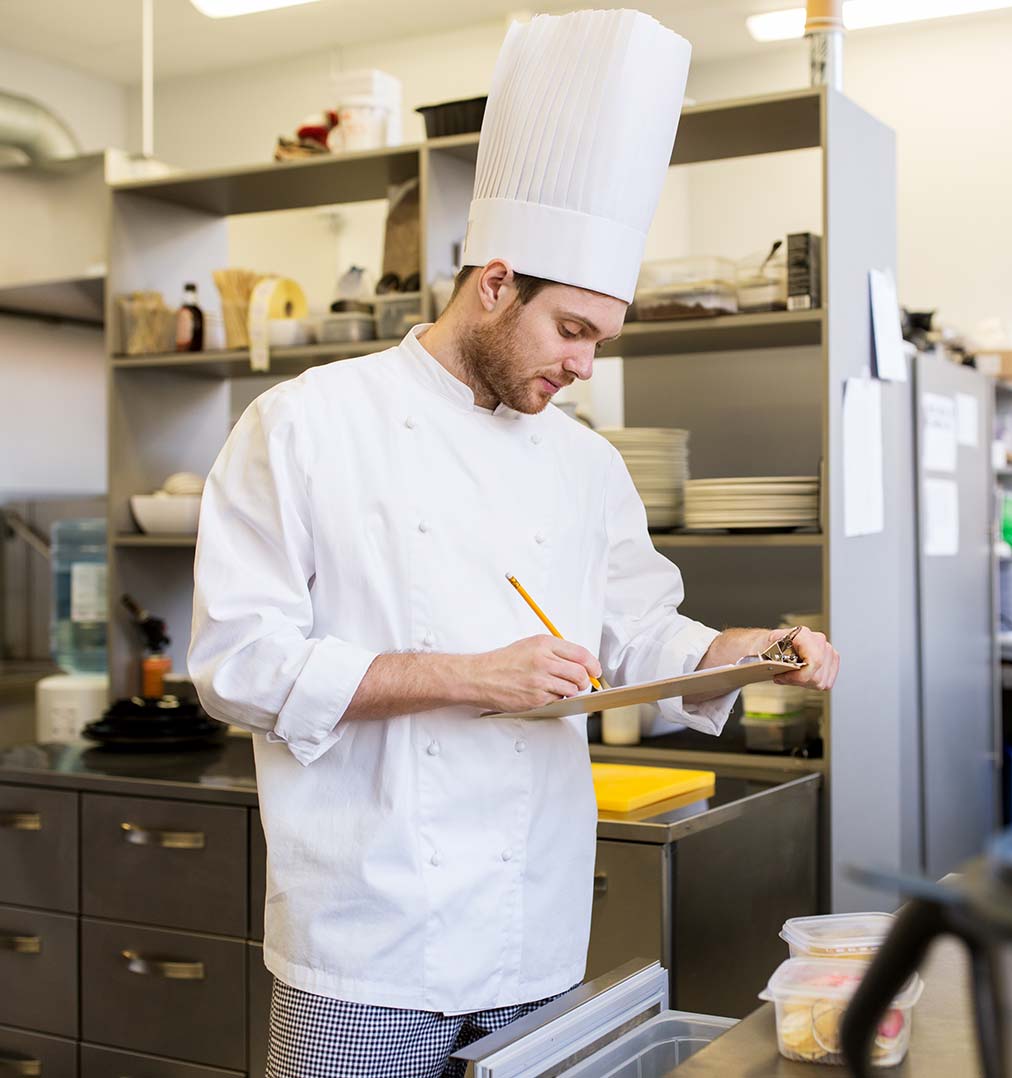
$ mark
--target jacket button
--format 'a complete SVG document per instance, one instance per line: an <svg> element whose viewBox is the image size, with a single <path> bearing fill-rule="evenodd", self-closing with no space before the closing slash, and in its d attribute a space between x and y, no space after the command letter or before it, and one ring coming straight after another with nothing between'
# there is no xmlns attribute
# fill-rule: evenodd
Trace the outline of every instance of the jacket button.
<svg viewBox="0 0 1012 1078"><path fill-rule="evenodd" d="M434 740L429 743L426 751L431 756L437 756L440 752L440 746L438 742Z"/></svg>
<svg viewBox="0 0 1012 1078"><path fill-rule="evenodd" d="M434 645L435 641L434 635L431 631L427 631L422 638L423 647L430 648Z"/></svg>
<svg viewBox="0 0 1012 1078"><path fill-rule="evenodd" d="M508 849L502 851L501 858L503 862L507 862L511 860L512 856L512 851Z"/></svg>
<svg viewBox="0 0 1012 1078"><path fill-rule="evenodd" d="M429 532L431 528L430 522L423 520L418 523L418 529L422 534Z"/></svg>
<svg viewBox="0 0 1012 1078"><path fill-rule="evenodd" d="M514 746L517 753L521 753L525 751L527 747L526 741L521 739L516 741Z"/></svg>
<svg viewBox="0 0 1012 1078"><path fill-rule="evenodd" d="M438 867L441 863L441 858L438 852L433 852L430 858L430 864L434 867Z"/></svg>
<svg viewBox="0 0 1012 1078"><path fill-rule="evenodd" d="M416 419L412 416L408 416L404 421L405 427L409 429L414 429L417 425Z"/></svg>
<svg viewBox="0 0 1012 1078"><path fill-rule="evenodd" d="M534 536L535 542L540 545L546 542L547 538L547 534L543 531L539 530Z"/></svg>
<svg viewBox="0 0 1012 1078"><path fill-rule="evenodd" d="M541 434L537 433L533 433L530 438L530 441L535 445L539 445L542 440Z"/></svg>

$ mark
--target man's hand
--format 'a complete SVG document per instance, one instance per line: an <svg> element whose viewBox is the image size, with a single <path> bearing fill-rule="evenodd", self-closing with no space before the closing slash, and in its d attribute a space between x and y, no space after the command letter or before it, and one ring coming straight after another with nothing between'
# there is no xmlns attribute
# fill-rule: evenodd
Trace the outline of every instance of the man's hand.
<svg viewBox="0 0 1012 1078"><path fill-rule="evenodd" d="M480 654L457 657L464 666L469 702L483 710L517 712L545 705L561 698L570 697L590 687L589 676L600 677L602 667L593 654L581 646L550 635L539 635L524 639L502 648Z"/></svg>
<svg viewBox="0 0 1012 1078"><path fill-rule="evenodd" d="M839 670L840 656L829 642L824 634L803 627L791 643L795 651L807 664L797 671L773 679L778 684L800 686L824 691L832 688ZM779 629L769 631L766 646L787 635L790 630Z"/></svg>

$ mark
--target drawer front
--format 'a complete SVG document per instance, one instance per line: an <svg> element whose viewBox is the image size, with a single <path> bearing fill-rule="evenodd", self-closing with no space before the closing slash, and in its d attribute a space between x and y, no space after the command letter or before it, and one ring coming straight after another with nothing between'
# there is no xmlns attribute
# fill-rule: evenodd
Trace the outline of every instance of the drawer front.
<svg viewBox="0 0 1012 1078"><path fill-rule="evenodd" d="M0 1073L6 1078L13 1078L17 1076L41 1078L78 1078L78 1048L75 1042L0 1026Z"/></svg>
<svg viewBox="0 0 1012 1078"><path fill-rule="evenodd" d="M588 980L605 973L634 958L657 960L669 969L663 927L663 895L670 895L670 879L664 879L669 870L665 846L599 840L597 844L592 922L586 976Z"/></svg>
<svg viewBox="0 0 1012 1078"><path fill-rule="evenodd" d="M81 925L81 961L82 971L81 1030L82 1040L244 1072L246 1048L246 943L83 919Z"/></svg>
<svg viewBox="0 0 1012 1078"><path fill-rule="evenodd" d="M240 1078L237 1072L205 1067L133 1053L90 1045L82 1045L80 1055L80 1078Z"/></svg>
<svg viewBox="0 0 1012 1078"><path fill-rule="evenodd" d="M0 1023L75 1038L78 1031L78 922L76 917L27 909L0 906Z"/></svg>
<svg viewBox="0 0 1012 1078"><path fill-rule="evenodd" d="M270 1007L274 975L264 966L262 945L250 943L248 949L248 1067L250 1075L259 1078L266 1072Z"/></svg>
<svg viewBox="0 0 1012 1078"><path fill-rule="evenodd" d="M247 809L151 799L85 794L82 799L82 912L88 915L198 931L245 937L247 922Z"/></svg>
<svg viewBox="0 0 1012 1078"><path fill-rule="evenodd" d="M78 908L78 797L77 793L22 786L0 785L0 864L4 869L0 874L0 903L31 906L66 912L76 912Z"/></svg>
<svg viewBox="0 0 1012 1078"><path fill-rule="evenodd" d="M249 939L262 941L264 936L264 917L266 898L266 865L267 855L265 838L258 810L251 810L249 816L250 850L250 876L249 891L250 897L249 920Z"/></svg>

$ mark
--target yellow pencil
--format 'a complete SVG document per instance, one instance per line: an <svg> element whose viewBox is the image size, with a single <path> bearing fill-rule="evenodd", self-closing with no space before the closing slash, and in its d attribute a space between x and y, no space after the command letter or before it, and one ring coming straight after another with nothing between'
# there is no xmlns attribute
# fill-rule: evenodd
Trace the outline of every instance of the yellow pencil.
<svg viewBox="0 0 1012 1078"><path fill-rule="evenodd" d="M507 572L506 577L553 636L562 639L562 635L556 628L533 599L515 577ZM602 677L601 681L588 674L592 686L597 690L609 687Z"/></svg>

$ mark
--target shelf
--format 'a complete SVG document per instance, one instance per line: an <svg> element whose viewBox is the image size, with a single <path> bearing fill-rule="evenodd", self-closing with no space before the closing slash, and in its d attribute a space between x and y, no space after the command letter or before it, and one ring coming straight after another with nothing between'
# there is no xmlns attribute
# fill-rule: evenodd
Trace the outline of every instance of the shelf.
<svg viewBox="0 0 1012 1078"><path fill-rule="evenodd" d="M783 532L721 533L652 533L651 538L656 549L661 550L680 548L739 548L762 547L820 547L824 545L825 536L820 532Z"/></svg>
<svg viewBox="0 0 1012 1078"><path fill-rule="evenodd" d="M821 93L818 89L800 91L705 103L684 108L681 113L671 164L677 165L817 147L821 145ZM476 162L479 134L470 133L427 140L425 146L431 151L446 152L467 161Z"/></svg>
<svg viewBox="0 0 1012 1078"><path fill-rule="evenodd" d="M31 317L101 327L104 323L105 275L93 275L0 286L0 314Z"/></svg>
<svg viewBox="0 0 1012 1078"><path fill-rule="evenodd" d="M632 357L768 348L779 348L818 345L822 340L823 310L808 311L782 311L716 316L710 318L628 323L619 338L602 347L600 355Z"/></svg>
<svg viewBox="0 0 1012 1078"><path fill-rule="evenodd" d="M194 548L196 544L196 535L165 535L130 533L116 535L112 544L117 547L172 548Z"/></svg>
<svg viewBox="0 0 1012 1078"><path fill-rule="evenodd" d="M147 369L168 370L196 374L216 378L253 376L296 375L308 368L333 361L366 355L385 350L401 342L397 340L373 340L343 344L320 344L270 349L270 371L253 370L250 366L249 349L242 349L193 353L165 353L132 357L122 356L112 357L110 361L113 369Z"/></svg>
<svg viewBox="0 0 1012 1078"><path fill-rule="evenodd" d="M292 209L387 198L389 187L419 176L419 148L410 145L377 150L323 156L306 160L265 163L238 169L222 169L178 174L150 179L126 181L112 185L113 191L139 194L166 202L223 216Z"/></svg>
<svg viewBox="0 0 1012 1078"><path fill-rule="evenodd" d="M823 312L817 311L773 312L665 322L640 322L627 325L619 338L602 350L602 355L628 357L814 345L821 341ZM336 360L371 354L400 344L399 338L340 344L319 344L271 350L271 368L269 372L250 370L248 349L195 353L167 353L133 357L117 356L110 360L114 368L172 370L215 377L253 376L260 374L295 375L309 367Z"/></svg>

